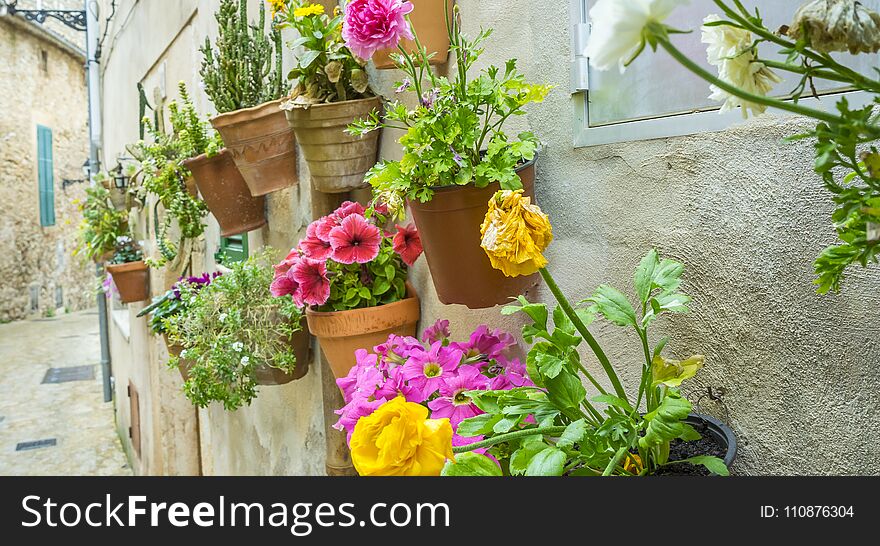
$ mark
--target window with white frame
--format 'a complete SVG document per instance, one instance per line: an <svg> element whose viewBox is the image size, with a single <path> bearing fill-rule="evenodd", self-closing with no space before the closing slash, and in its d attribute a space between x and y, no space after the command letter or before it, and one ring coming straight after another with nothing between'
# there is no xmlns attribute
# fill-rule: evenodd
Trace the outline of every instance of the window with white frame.
<svg viewBox="0 0 880 546"><path fill-rule="evenodd" d="M575 146L585 146L683 135L720 130L743 119L740 110L719 114L720 104L709 99L709 84L682 67L664 51L651 52L648 48L622 75L615 69L604 72L593 70L583 52L589 38L589 11L598 0L572 0L574 62L572 66L572 74L576 113ZM705 16L721 11L712 0L693 0L687 5L679 6L665 23L673 27L694 32L672 36L676 46L691 58L700 62L714 74L715 70L706 60L706 46L701 41L700 27ZM750 10L758 8L767 28L774 29L789 23L804 0L743 0L743 4ZM823 96L850 93L853 104L864 104L870 99L841 87L840 83L816 79L814 83L819 98L802 98L801 103L833 109L835 100L821 100ZM851 55L844 53L834 55L841 62L863 73L873 72L878 65L878 55ZM786 96L797 87L798 79L792 74L779 74L787 78L775 88L777 96ZM783 61L777 45L763 43L758 47L761 57ZM866 7L880 11L880 0L861 0Z"/></svg>

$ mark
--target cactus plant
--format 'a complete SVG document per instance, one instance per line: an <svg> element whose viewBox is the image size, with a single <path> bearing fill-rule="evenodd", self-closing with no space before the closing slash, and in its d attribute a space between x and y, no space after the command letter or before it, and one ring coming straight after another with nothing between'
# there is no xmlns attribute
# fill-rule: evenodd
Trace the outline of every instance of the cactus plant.
<svg viewBox="0 0 880 546"><path fill-rule="evenodd" d="M204 57L200 73L207 93L219 114L255 106L284 97L290 89L282 77L282 47L280 30L274 28L268 36L265 31L265 6L261 3L258 23L249 24L247 17L247 0L229 0L222 0L215 16L220 31L213 47L208 37L200 49Z"/></svg>

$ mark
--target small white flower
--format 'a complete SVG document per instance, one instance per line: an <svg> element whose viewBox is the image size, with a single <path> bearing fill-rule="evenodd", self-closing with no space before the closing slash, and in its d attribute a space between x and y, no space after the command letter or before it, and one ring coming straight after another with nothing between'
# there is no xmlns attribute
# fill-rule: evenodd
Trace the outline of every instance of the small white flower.
<svg viewBox="0 0 880 546"><path fill-rule="evenodd" d="M241 352L243 349L243 343L241 342L234 342L232 345L232 349L237 352Z"/></svg>
<svg viewBox="0 0 880 546"><path fill-rule="evenodd" d="M187 352L189 352L185 349L183 349L180 353L179 357L182 358L186 358Z"/></svg>
<svg viewBox="0 0 880 546"><path fill-rule="evenodd" d="M228 313L221 313L218 318L221 323L224 322L228 315L226 314Z"/></svg>
<svg viewBox="0 0 880 546"><path fill-rule="evenodd" d="M702 42L708 45L707 50L708 62L718 68L718 78L750 94L766 96L773 88L775 83L780 83L782 79L762 63L757 61L751 33L743 29L726 25L702 26ZM710 85L710 99L724 103L720 112L724 112L740 107L744 118L748 117L750 111L752 115L762 114L766 110L766 106L750 102L730 94L714 85ZM717 15L710 15L705 18L704 23L711 23L721 20Z"/></svg>
<svg viewBox="0 0 880 546"><path fill-rule="evenodd" d="M245 365L248 364L249 360L249 357L247 356L242 356L240 361L241 365Z"/></svg>
<svg viewBox="0 0 880 546"><path fill-rule="evenodd" d="M189 301L190 304L195 304L197 298L195 297L197 296L192 296Z"/></svg>
<svg viewBox="0 0 880 546"><path fill-rule="evenodd" d="M645 45L644 30L648 23L664 21L678 5L688 4L690 0L598 0L589 13L591 25L591 35L584 53L590 59L590 63L596 70L608 70L617 65L622 73L625 69L625 65L632 61Z"/></svg>

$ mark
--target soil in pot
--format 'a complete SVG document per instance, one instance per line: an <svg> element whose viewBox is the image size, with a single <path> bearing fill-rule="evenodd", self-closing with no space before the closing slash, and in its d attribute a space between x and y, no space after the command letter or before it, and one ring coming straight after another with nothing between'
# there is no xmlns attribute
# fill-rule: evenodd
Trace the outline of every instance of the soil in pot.
<svg viewBox="0 0 880 546"><path fill-rule="evenodd" d="M313 105L306 107L289 104L284 107L288 122L296 133L298 143L308 164L313 189L323 193L341 193L365 187L364 175L377 162L379 130L360 137L345 133L345 129L356 120L368 117L372 111L380 108L381 102L378 97L364 99Z"/></svg>
<svg viewBox="0 0 880 546"><path fill-rule="evenodd" d="M220 133L252 196L261 196L298 184L296 162L295 135L280 107L282 100L278 99L252 108L243 109L219 115L211 120L212 125Z"/></svg>
<svg viewBox="0 0 880 546"><path fill-rule="evenodd" d="M461 304L473 309L485 308L508 303L512 297L526 294L537 286L539 278L537 274L523 277L507 277L501 272L493 268L485 252L480 245L481 241L480 229L488 209L488 201L500 187L497 183L481 189L472 185L436 188L432 201L426 203L407 201L419 232L436 291L441 302L445 304ZM534 160L517 169L527 196L534 198L535 164Z"/></svg>
<svg viewBox="0 0 880 546"><path fill-rule="evenodd" d="M184 166L192 172L200 192L208 207L220 225L222 236L226 237L251 231L266 224L264 197L253 197L227 149L223 149L217 156L209 157L204 154L185 161Z"/></svg>
<svg viewBox="0 0 880 546"><path fill-rule="evenodd" d="M727 449L723 446L711 435L703 433L703 437L699 440L687 442L679 439L673 440L670 444L669 461L677 461L700 455L709 455L724 459ZM661 467L653 474L657 476L669 475L682 476L708 476L713 475L704 466L685 463L678 463Z"/></svg>
<svg viewBox="0 0 880 546"><path fill-rule="evenodd" d="M137 261L121 264L110 264L106 265L107 272L112 276L114 284L118 290L122 303L133 303L147 300L149 297L149 270L144 261Z"/></svg>
<svg viewBox="0 0 880 546"><path fill-rule="evenodd" d="M390 334L405 336L415 336L417 323L420 317L420 301L411 285L407 285L407 298L390 304L375 307L333 312L318 312L309 308L306 312L309 331L318 338L323 353L337 378L344 378L356 363L355 350L364 349L372 352L374 346L384 343Z"/></svg>

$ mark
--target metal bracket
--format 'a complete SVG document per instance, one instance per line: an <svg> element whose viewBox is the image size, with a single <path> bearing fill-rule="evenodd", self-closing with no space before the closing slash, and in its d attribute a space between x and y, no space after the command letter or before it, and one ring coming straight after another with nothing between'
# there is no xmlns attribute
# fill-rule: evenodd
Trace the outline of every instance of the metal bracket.
<svg viewBox="0 0 880 546"><path fill-rule="evenodd" d="M571 79L572 83L571 92L575 93L589 90L589 60L584 53L590 37L590 27L589 23L580 23L574 25L572 31L572 41L574 58L571 64Z"/></svg>
<svg viewBox="0 0 880 546"><path fill-rule="evenodd" d="M67 26L77 31L86 31L86 14L85 10L67 10L51 9L43 10L17 9L17 1L5 2L5 11L10 15L21 14L26 20L42 24L50 17L61 22Z"/></svg>

